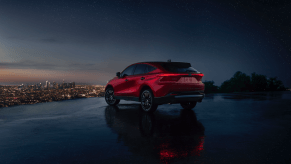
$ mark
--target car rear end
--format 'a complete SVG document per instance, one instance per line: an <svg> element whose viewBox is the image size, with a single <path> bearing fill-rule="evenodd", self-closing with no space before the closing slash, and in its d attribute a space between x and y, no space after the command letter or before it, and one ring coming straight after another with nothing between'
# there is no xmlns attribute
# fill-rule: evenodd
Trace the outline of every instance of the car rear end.
<svg viewBox="0 0 291 164"><path fill-rule="evenodd" d="M204 85L202 82L202 78L204 75L192 67L190 63L178 62L162 62L157 64L162 71L158 76L158 80L156 82L155 99L155 103L159 104L172 103L190 102L191 101L201 102L204 97Z"/></svg>

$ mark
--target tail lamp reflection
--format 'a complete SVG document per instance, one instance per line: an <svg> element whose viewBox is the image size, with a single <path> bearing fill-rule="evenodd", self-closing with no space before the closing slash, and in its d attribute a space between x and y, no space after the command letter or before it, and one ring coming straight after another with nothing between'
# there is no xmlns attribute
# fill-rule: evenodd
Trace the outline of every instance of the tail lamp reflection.
<svg viewBox="0 0 291 164"><path fill-rule="evenodd" d="M176 150L178 149L171 148L170 143L164 143L159 146L160 150L160 160L164 163L168 163L167 161L174 158L180 158L190 156L200 156L201 151L202 151L205 149L203 148L204 144L204 136L200 136L199 138L199 142L196 146L192 147L186 147L183 149Z"/></svg>

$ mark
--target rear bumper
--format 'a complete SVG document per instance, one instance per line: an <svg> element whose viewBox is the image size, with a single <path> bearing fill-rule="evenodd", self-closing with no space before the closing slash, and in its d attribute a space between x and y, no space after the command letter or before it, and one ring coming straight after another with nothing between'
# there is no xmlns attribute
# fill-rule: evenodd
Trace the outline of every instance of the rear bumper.
<svg viewBox="0 0 291 164"><path fill-rule="evenodd" d="M164 104L169 103L173 104L183 102L192 101L201 102L205 95L203 91L197 92L198 91L194 92L173 92L163 97L156 97L154 98L154 102L157 104Z"/></svg>

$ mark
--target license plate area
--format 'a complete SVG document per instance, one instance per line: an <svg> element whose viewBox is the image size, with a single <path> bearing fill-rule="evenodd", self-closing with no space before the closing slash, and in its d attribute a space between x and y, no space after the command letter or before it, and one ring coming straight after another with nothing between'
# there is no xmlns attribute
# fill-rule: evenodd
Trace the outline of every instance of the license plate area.
<svg viewBox="0 0 291 164"><path fill-rule="evenodd" d="M197 83L198 82L196 78L194 77L181 77L179 81L177 82L180 83Z"/></svg>

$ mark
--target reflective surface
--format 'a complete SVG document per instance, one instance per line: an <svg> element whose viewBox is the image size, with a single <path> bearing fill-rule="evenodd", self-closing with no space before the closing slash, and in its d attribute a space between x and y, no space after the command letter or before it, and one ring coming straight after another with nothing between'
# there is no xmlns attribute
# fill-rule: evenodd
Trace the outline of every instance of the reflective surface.
<svg viewBox="0 0 291 164"><path fill-rule="evenodd" d="M123 101L116 107L107 106L103 98L96 98L80 99L56 102L0 108L0 163L105 163L237 163L291 163L289 155L291 151L290 137L291 133L291 92L275 92L273 93L232 94L212 94L206 96L202 103L198 103L193 110L184 110L179 104L167 105L161 105L154 114L147 114L141 111L138 102Z"/></svg>
<svg viewBox="0 0 291 164"><path fill-rule="evenodd" d="M118 134L118 138L127 146L129 151L135 155L142 156L146 155L146 156L158 162L158 158L162 163L167 163L174 160L194 156L200 156L201 151L203 150L204 136L204 127L197 119L194 111L182 109L178 115L169 115L158 112L154 114L148 114L139 110L139 105L120 105L117 107L112 107L110 106L106 107L105 112L106 120L109 127Z"/></svg>

